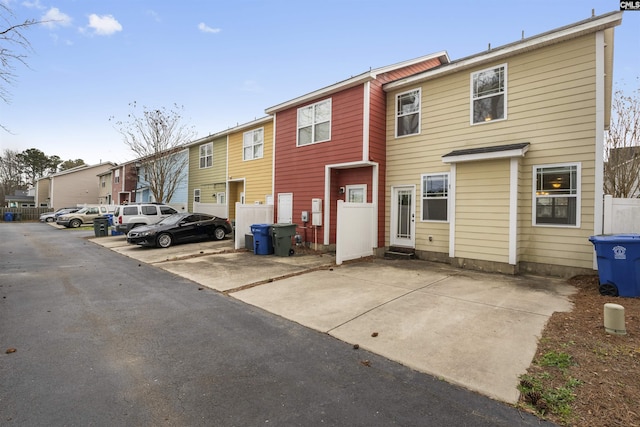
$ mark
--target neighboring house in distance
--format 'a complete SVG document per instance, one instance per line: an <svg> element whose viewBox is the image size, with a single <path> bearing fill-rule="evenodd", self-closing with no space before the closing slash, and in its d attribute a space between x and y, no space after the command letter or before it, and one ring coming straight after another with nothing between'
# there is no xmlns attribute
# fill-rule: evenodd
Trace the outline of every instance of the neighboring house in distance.
<svg viewBox="0 0 640 427"><path fill-rule="evenodd" d="M165 203L180 211L186 211L188 199L188 178L189 172L188 163L189 149L183 149L173 154L169 154L164 158L157 160L165 163L161 166L162 171L160 175L165 172L167 177L175 174L179 174L178 180L174 191L171 200L156 200L150 188L149 181L149 175L145 162L139 159L134 164L136 168L135 172L137 179L135 187L131 192L133 201L140 203L156 202ZM165 194L169 184L168 180L164 180L165 190Z"/></svg>
<svg viewBox="0 0 640 427"><path fill-rule="evenodd" d="M5 207L13 208L26 207L36 207L33 192L30 190L16 190L13 195L5 195Z"/></svg>
<svg viewBox="0 0 640 427"><path fill-rule="evenodd" d="M386 113L386 96L382 89L384 83L432 68L448 62L446 51L435 54L372 70L335 84L266 109L266 113L274 116L275 129L274 156L274 198L276 222L281 223L295 223L299 225L298 232L305 242L331 247L335 244L337 201L373 203L378 209L378 220L372 230L378 245L384 244L384 213ZM304 211L310 213L304 222L302 217ZM319 220L320 224L312 225L313 217ZM322 213L313 215L314 210Z"/></svg>
<svg viewBox="0 0 640 427"><path fill-rule="evenodd" d="M196 140L189 144L188 207L189 212L207 213L221 217L228 218L227 189L227 137L225 131Z"/></svg>
<svg viewBox="0 0 640 427"><path fill-rule="evenodd" d="M98 183L99 187L98 192L98 204L102 204L109 205L113 204L112 191L112 170L110 169L106 171L98 174Z"/></svg>
<svg viewBox="0 0 640 427"><path fill-rule="evenodd" d="M243 204L273 204L273 116L267 116L251 122L238 126L227 131L228 139L228 191L229 219L236 220L235 207L236 202Z"/></svg>
<svg viewBox="0 0 640 427"><path fill-rule="evenodd" d="M579 22L472 56L387 84L387 197L385 246L414 249L419 258L449 262L456 266L509 273L528 272L566 276L590 272L595 268L593 247L587 238L602 231L603 197L603 158L604 132L609 124L612 92L613 30L622 21L622 12L614 12ZM407 113L402 107L407 104L414 105Z"/></svg>
<svg viewBox="0 0 640 427"><path fill-rule="evenodd" d="M49 206L54 209L85 204L100 204L99 180L97 176L111 169L115 165L111 162L105 162L94 165L83 165L56 173L40 180L45 184L48 179L50 197Z"/></svg>
<svg viewBox="0 0 640 427"><path fill-rule="evenodd" d="M140 166L139 162L135 161L130 161L113 167L111 170L112 186L111 194L112 194L113 203L118 205L135 202L136 191L138 179L138 169Z"/></svg>

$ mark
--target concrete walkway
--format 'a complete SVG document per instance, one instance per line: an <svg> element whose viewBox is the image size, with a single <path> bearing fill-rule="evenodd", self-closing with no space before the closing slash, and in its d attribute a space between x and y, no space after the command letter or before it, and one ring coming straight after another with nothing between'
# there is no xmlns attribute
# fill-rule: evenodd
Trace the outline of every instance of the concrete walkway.
<svg viewBox="0 0 640 427"><path fill-rule="evenodd" d="M122 254L157 266L248 303L416 369L508 403L517 402L519 376L526 372L536 352L537 341L550 315L556 311L570 311L568 296L575 290L563 280L544 277L496 275L452 268L444 264L415 260L410 261L374 259L335 266L331 255L299 255L280 257L233 251L229 240L177 246L165 250L141 248L126 244L122 236L90 239Z"/></svg>

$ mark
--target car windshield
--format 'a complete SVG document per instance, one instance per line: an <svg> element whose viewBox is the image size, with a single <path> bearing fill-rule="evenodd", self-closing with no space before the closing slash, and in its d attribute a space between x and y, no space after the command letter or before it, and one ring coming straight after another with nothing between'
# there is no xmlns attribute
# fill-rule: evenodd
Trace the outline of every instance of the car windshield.
<svg viewBox="0 0 640 427"><path fill-rule="evenodd" d="M174 214L165 218L159 222L157 223L160 225L175 225L181 221L184 217L182 214Z"/></svg>

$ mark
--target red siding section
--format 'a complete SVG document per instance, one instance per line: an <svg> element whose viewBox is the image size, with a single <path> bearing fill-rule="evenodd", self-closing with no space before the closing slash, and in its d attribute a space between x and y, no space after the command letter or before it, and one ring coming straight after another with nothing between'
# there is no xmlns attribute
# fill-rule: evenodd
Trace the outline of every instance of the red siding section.
<svg viewBox="0 0 640 427"><path fill-rule="evenodd" d="M369 159L363 159L364 91L367 86L362 85L344 90L335 94L317 99L276 113L275 146L275 167L274 198L277 202L278 193L293 193L293 222L300 225L298 231L306 242L315 242L316 234L310 229L311 223L301 224L301 211L311 212L311 199L318 198L323 199L323 209L330 209L330 244L335 243L337 204L339 198L344 199L344 195L338 195L339 188L348 185L367 184L367 201L372 202L372 181L373 167L356 167L348 169L331 169L330 200L324 200L325 182L325 165L371 161L379 163L378 178L378 246L384 246L385 177L386 173L386 95L381 87L385 83L429 69L441 64L437 58L423 62L378 75L370 84L369 127ZM331 140L326 142L297 147L296 142L298 108L318 102L328 98L332 100ZM325 224L317 230L317 244L324 244L324 230Z"/></svg>

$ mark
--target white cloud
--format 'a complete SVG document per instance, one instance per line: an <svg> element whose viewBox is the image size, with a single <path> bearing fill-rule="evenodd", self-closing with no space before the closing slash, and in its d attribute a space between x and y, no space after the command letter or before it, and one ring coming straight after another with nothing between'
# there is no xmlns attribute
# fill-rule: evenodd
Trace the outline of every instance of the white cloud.
<svg viewBox="0 0 640 427"><path fill-rule="evenodd" d="M198 29L203 32L208 33L217 33L221 32L221 29L217 28L213 28L208 26L203 22L202 22L198 24Z"/></svg>
<svg viewBox="0 0 640 427"><path fill-rule="evenodd" d="M259 85L257 81L253 80L245 80L242 85L240 89L241 91L248 92L260 93L263 92L263 88Z"/></svg>
<svg viewBox="0 0 640 427"><path fill-rule="evenodd" d="M117 32L122 31L123 27L112 15L106 15L100 16L96 14L91 14L89 17L89 23L88 27L94 30L95 34L100 35L111 35Z"/></svg>
<svg viewBox="0 0 640 427"><path fill-rule="evenodd" d="M157 22L162 22L162 20L159 14L153 10L147 10L147 12L146 13L153 19Z"/></svg>
<svg viewBox="0 0 640 427"><path fill-rule="evenodd" d="M43 10L47 8L41 4L39 0L36 0L32 1L23 1L22 5L28 8L33 8L41 10ZM6 0L8 1L3 1L7 6L10 2L10 0Z"/></svg>
<svg viewBox="0 0 640 427"><path fill-rule="evenodd" d="M52 7L43 15L41 19L44 25L52 29L61 26L65 27L70 26L72 22L72 18L68 15L60 11L58 8Z"/></svg>

